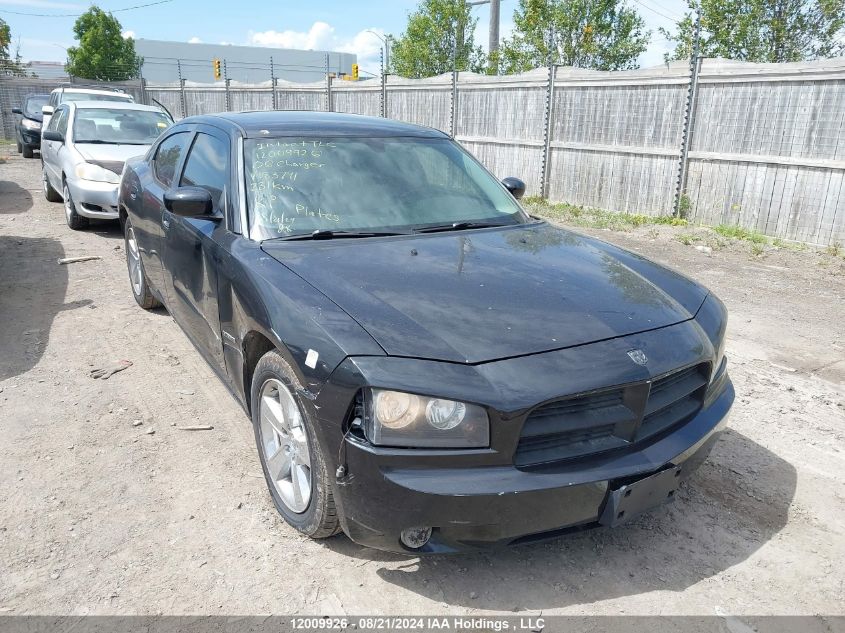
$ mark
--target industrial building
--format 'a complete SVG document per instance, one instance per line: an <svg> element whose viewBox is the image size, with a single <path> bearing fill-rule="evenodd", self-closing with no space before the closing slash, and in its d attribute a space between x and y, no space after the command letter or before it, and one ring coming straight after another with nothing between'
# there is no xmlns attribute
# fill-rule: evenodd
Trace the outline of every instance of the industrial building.
<svg viewBox="0 0 845 633"><path fill-rule="evenodd" d="M147 82L156 84L177 83L180 78L190 82L211 83L227 78L233 82L258 83L269 81L272 75L279 80L302 83L324 80L327 71L339 75L352 73L352 65L358 61L355 54L323 51L181 42L143 39L135 39L136 54L143 59L141 75ZM215 60L221 60L219 76L215 77Z"/></svg>

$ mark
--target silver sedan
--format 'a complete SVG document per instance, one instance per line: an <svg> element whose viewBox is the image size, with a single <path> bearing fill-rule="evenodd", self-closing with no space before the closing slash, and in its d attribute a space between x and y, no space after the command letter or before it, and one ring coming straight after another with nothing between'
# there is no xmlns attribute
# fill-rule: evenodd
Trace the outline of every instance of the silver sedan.
<svg viewBox="0 0 845 633"><path fill-rule="evenodd" d="M117 192L125 161L131 157L145 154L153 142L173 122L169 115L154 107L131 103L86 101L65 103L57 108L42 136L43 186L46 198L53 202L64 201L68 227L75 230L85 227L90 219L118 219Z"/></svg>

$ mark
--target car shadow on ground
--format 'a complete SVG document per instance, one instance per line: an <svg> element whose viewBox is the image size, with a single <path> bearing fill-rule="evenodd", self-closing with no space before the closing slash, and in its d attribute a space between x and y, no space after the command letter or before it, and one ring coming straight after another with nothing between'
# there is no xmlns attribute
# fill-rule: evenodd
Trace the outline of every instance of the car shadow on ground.
<svg viewBox="0 0 845 633"><path fill-rule="evenodd" d="M23 188L16 182L0 180L0 215L14 214L26 212L33 206L33 198L30 191Z"/></svg>
<svg viewBox="0 0 845 633"><path fill-rule="evenodd" d="M0 236L0 325L0 382L29 371L38 363L47 345L54 317L61 311L82 308L91 304L91 300L86 300L64 303L69 279L67 267L59 265L57 259L64 257L64 250L60 242L54 239L7 236Z"/></svg>
<svg viewBox="0 0 845 633"><path fill-rule="evenodd" d="M120 223L115 220L90 220L88 228L83 230L91 232L110 241L115 240L122 242L124 238Z"/></svg>
<svg viewBox="0 0 845 633"><path fill-rule="evenodd" d="M394 563L375 570L383 580L435 601L463 607L495 611L547 610L656 591L681 591L733 567L751 556L786 525L789 508L795 493L797 475L793 466L743 435L728 428L706 463L691 477L678 501L616 529L601 528L575 533L550 542L463 555L412 558L361 548L344 537L329 540L325 545L339 553L373 561Z"/></svg>

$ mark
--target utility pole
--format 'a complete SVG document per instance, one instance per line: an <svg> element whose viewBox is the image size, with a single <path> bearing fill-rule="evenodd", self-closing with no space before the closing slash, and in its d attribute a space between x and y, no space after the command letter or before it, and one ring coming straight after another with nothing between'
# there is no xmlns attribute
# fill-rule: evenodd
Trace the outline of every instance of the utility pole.
<svg viewBox="0 0 845 633"><path fill-rule="evenodd" d="M494 71L498 72L498 64L495 54L499 51L500 7L501 0L475 0L466 2L469 7L490 4L489 28L488 49L489 56L493 57Z"/></svg>
<svg viewBox="0 0 845 633"><path fill-rule="evenodd" d="M500 14L500 0L490 0L490 6L488 52L492 62L492 66L494 74L498 74L498 64L499 36Z"/></svg>

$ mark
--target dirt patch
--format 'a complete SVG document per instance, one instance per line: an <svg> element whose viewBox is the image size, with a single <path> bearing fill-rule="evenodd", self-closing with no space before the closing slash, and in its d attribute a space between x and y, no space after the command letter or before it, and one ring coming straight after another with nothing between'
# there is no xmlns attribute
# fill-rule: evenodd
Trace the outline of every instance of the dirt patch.
<svg viewBox="0 0 845 633"><path fill-rule="evenodd" d="M62 206L46 202L40 190L40 164L0 148L9 160L0 167L0 182L16 194L0 201L0 416L4 440L0 472L0 609L12 614L401 613L452 614L497 612L591 614L844 613L845 485L845 318L845 260L832 253L767 245L756 255L747 241L724 238L708 252L678 236L707 229L644 225L625 232L578 228L675 267L710 286L732 311L727 350L738 395L729 430L675 504L623 528L582 533L545 544L467 556L415 559L360 548L342 536L316 543L301 537L277 517L264 486L248 419L165 312L146 313L135 306L129 287L120 232L108 224L73 233L65 225ZM125 358L134 364L104 381L91 379L91 371ZM98 255L103 259L59 266L56 258ZM188 433L178 426L212 425L214 430Z"/></svg>

